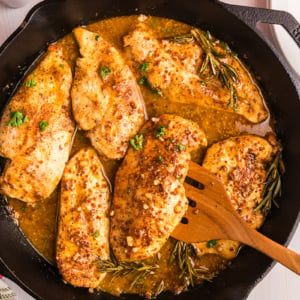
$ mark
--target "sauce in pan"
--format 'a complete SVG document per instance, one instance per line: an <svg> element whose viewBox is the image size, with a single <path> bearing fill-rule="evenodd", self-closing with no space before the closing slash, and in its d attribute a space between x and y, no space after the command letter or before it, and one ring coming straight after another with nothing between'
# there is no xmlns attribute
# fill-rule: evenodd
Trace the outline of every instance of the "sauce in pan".
<svg viewBox="0 0 300 300"><path fill-rule="evenodd" d="M253 125L237 114L191 105L177 103L168 101L152 93L147 87L141 86L141 90L144 97L149 118L163 114L175 114L194 121L202 128L206 134L209 145L217 141L246 132L264 136L273 132L271 121L268 119L261 124ZM146 260L148 264L159 265L159 272L150 273L143 279L136 278L134 274L118 277L108 274L102 283L100 289L116 295L122 293L139 293L148 296L154 295L161 290L171 290L176 293L184 289L183 281L180 277L180 271L176 262L170 262L170 256L175 242L171 237L157 256ZM28 239L39 252L43 256L50 262L55 264L55 243L57 216L57 210L59 195L59 186L50 197L33 205L29 205L14 199L10 199L9 203L15 211L18 218L20 228ZM88 25L88 29L99 34L119 50L125 56L122 37L133 29L138 16L125 16L104 20ZM167 37L186 33L190 29L188 25L172 20L155 17L149 17L147 22L158 37ZM222 247L216 247L215 253L203 255L196 263L210 272L204 274L202 279L208 279L228 262L224 257L233 258L239 249L233 249L229 255L222 253ZM64 47L64 54L73 69L78 53L78 48L71 33L57 42ZM100 157L109 180L113 183L115 174L120 162ZM77 131L72 149L71 155L90 143L81 131ZM193 153L193 160L201 162L204 152ZM137 78L141 77L137 66L130 64Z"/></svg>

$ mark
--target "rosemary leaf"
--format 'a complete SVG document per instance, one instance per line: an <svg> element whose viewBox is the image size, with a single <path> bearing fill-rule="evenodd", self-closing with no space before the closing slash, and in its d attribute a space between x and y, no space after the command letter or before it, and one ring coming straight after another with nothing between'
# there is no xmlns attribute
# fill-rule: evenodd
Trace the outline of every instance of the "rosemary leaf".
<svg viewBox="0 0 300 300"><path fill-rule="evenodd" d="M155 294L154 292L153 298L155 298L162 292L163 292L165 285L164 280L161 280L157 288Z"/></svg>
<svg viewBox="0 0 300 300"><path fill-rule="evenodd" d="M208 269L202 266L196 268L195 265L199 259L192 245L181 241L176 241L176 242L170 256L169 263L176 261L179 268L181 270L180 277L183 281L186 288L190 285L194 286L195 281L200 280L206 280L210 281L213 277L213 276Z"/></svg>
<svg viewBox="0 0 300 300"><path fill-rule="evenodd" d="M221 60L222 59L227 57L227 55L216 50L212 37L208 31L205 33L198 29L195 28L191 30L191 34L187 34L178 36L165 38L166 39L176 43L181 44L190 43L194 41L200 45L204 52L205 56L199 70L199 75L205 80L200 82L204 82L213 77L217 78L220 82L223 88L229 90L229 98L227 108L230 108L234 110L239 110L239 103L238 94L236 89L235 84L239 82L239 75L235 68ZM226 49L227 53L231 54L231 51L227 44L222 45L227 45Z"/></svg>
<svg viewBox="0 0 300 300"><path fill-rule="evenodd" d="M133 288L137 283L138 282L148 274L152 273L155 270L160 266L156 265L147 265L146 263L142 262L122 262L118 264L118 263L106 260L98 260L93 263L98 266L98 272L103 273L111 273L113 277L118 277L127 275L131 274L134 275L133 281L132 282L130 288Z"/></svg>
<svg viewBox="0 0 300 300"><path fill-rule="evenodd" d="M284 164L281 158L281 151L278 151L266 174L266 179L264 183L264 187L262 193L262 201L258 204L254 210L255 211L261 210L265 215L269 212L273 203L277 207L279 207L278 202L277 204L276 199L281 195L281 191L282 183L281 177L285 170Z"/></svg>
<svg viewBox="0 0 300 300"><path fill-rule="evenodd" d="M192 35L193 34L186 34L184 35L177 36L171 37L166 37L162 39L167 40L168 40L175 43L179 44L183 44L190 43L194 41L194 39Z"/></svg>

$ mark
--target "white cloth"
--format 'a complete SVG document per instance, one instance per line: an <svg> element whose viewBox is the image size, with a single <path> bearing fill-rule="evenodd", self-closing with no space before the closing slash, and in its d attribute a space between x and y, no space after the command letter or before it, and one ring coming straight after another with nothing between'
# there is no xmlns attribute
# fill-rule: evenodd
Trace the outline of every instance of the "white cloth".
<svg viewBox="0 0 300 300"><path fill-rule="evenodd" d="M2 278L0 274L0 299L12 300L16 300L16 293L7 285L5 281L6 279L1 280L3 279Z"/></svg>

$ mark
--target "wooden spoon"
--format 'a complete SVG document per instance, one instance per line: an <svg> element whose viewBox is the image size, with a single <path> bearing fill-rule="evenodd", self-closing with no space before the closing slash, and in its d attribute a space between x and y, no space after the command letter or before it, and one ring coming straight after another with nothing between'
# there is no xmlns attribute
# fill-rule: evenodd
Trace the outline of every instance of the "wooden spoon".
<svg viewBox="0 0 300 300"><path fill-rule="evenodd" d="M188 224L180 223L170 235L177 239L188 243L213 240L214 239L226 239L238 241L254 248L282 264L300 276L300 255L271 240L248 226L246 222L242 219L234 209L229 199L222 183L214 174L195 163L191 162L189 166L188 176L204 185L204 189L201 190L184 182L187 197L195 202L192 208L190 205L184 217Z"/></svg>

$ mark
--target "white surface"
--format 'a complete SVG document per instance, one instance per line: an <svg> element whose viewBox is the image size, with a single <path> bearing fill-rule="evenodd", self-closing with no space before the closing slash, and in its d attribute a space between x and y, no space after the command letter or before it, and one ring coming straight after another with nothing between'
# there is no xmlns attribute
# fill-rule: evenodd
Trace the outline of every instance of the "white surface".
<svg viewBox="0 0 300 300"><path fill-rule="evenodd" d="M9 7L14 8L18 8L24 6L32 0L0 0L0 3L2 3Z"/></svg>
<svg viewBox="0 0 300 300"><path fill-rule="evenodd" d="M296 300L300 299L300 277L278 264L271 270L271 271L252 291L247 300ZM42 1L38 0L26 0L30 3L23 7L18 9L10 9L4 6L0 2L0 45L4 42L7 37L20 25L26 14L33 5ZM253 6L262 7L266 7L267 0L222 0L228 3ZM33 299L7 278L3 280L16 292L18 300L29 300ZM298 228L288 248L300 253L300 225ZM269 35L268 28L263 27L262 31L267 35ZM294 3L298 2L297 9L300 5L300 0L294 0ZM277 2L286 2L286 0L277 0ZM300 61L299 56L296 58Z"/></svg>
<svg viewBox="0 0 300 300"><path fill-rule="evenodd" d="M288 33L281 27L283 26L275 25L271 28L275 43L278 47L298 76L300 81L300 49L292 39ZM284 1L274 0L270 0L269 7L273 9L280 10L284 10L292 13L295 18L299 21L300 19L300 4L299 0L290 0Z"/></svg>

